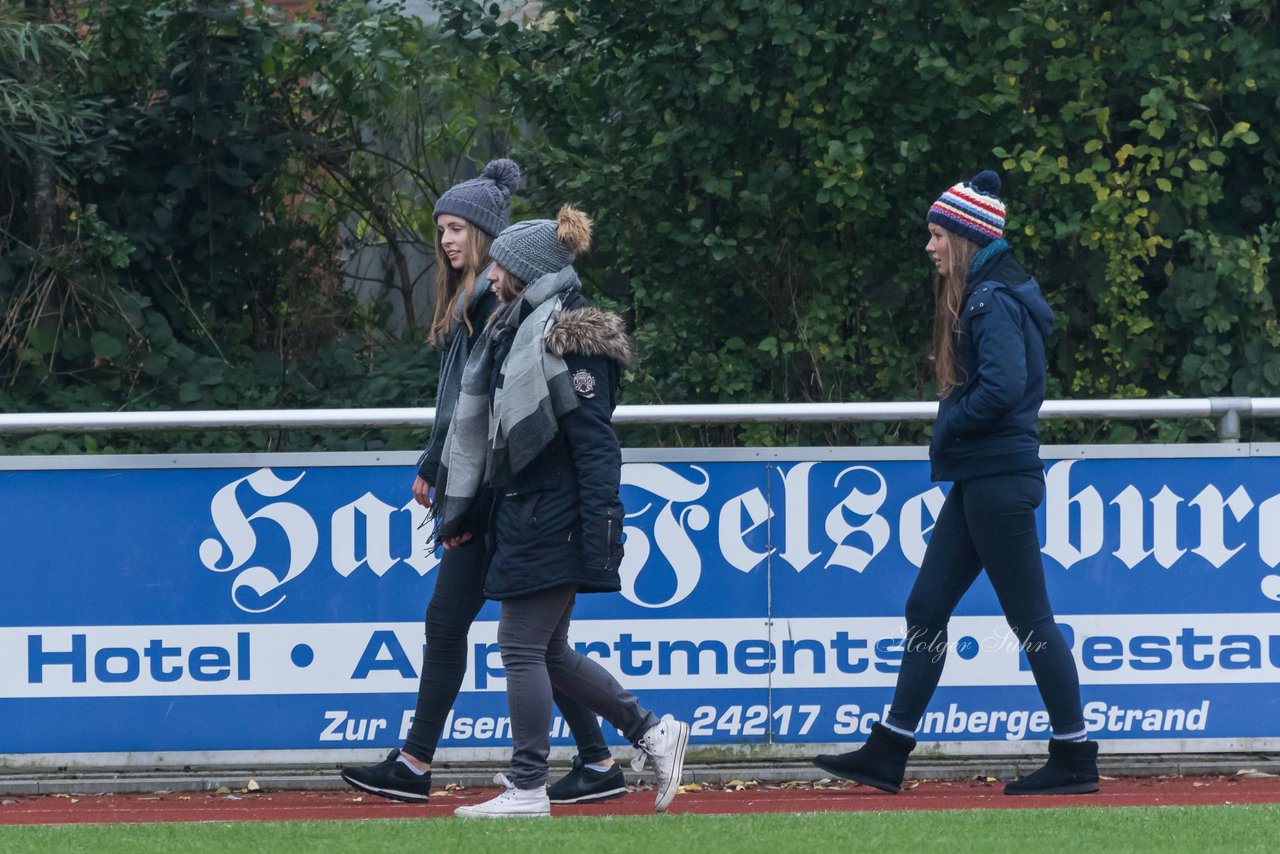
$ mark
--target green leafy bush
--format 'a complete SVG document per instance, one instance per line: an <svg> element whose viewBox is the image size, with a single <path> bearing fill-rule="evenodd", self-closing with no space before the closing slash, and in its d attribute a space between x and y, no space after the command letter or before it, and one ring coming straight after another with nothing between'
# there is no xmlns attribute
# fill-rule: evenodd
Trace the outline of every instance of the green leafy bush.
<svg viewBox="0 0 1280 854"><path fill-rule="evenodd" d="M43 56L61 58L59 75L29 73L20 90L29 103L53 91L47 124L25 137L10 129L0 134L5 189L19 212L34 198L32 154L56 157L59 173L56 240L38 241L21 217L0 224L0 294L6 322L0 344L0 412L428 405L434 392L436 355L425 347L413 316L414 290L430 284L407 276L406 254L430 250L434 237L431 202L484 147L501 142L504 113L475 110L496 77L485 68L463 74L448 53L451 44L393 2L372 9L361 0L320 3L318 21L289 21L267 3L101 0L85 4L75 27L23 20L12 3L1 7L24 37L0 40L0 68L33 66L33 38L44 40ZM243 434L5 437L2 446L16 451L367 448L416 444L415 436L362 431L340 433L261 431ZM343 284L347 253L370 246L389 254L387 290L403 299L409 330L402 336L387 331L383 303L359 304Z"/></svg>
<svg viewBox="0 0 1280 854"><path fill-rule="evenodd" d="M527 170L522 209L543 217L570 200L597 215L597 247L580 262L594 296L629 315L641 354L623 397L626 403L923 399L934 395L926 349L933 305L922 215L943 188L988 166L1003 172L1011 241L1056 308L1050 397L1276 396L1280 390L1280 335L1272 285L1280 194L1280 47L1273 3L1256 0L1141 0L1128 4L1026 0L981 7L955 0L667 0L551 0L503 10L466 0L441 0L442 24L427 26L393 1L322 0L315 18L292 21L259 0L87 0L73 19L51 24L25 20L17 0L0 3L0 411L385 406L430 402L437 356L424 348L415 299L429 284L410 260L430 251L433 198L477 163L510 152ZM3 438L8 451L199 450L413 447L413 432L261 433ZM917 443L928 435L918 423L627 429L628 443ZM1051 442L1212 439L1210 422L1047 422ZM382 287L406 322L404 334L388 331L387 305L356 302L344 282L348 255L372 247L387 257ZM1276 429L1257 421L1252 438L1271 438Z"/></svg>
<svg viewBox="0 0 1280 854"><path fill-rule="evenodd" d="M631 401L689 401L910 399L932 395L925 345L932 304L923 223L926 206L949 184L992 166L1004 172L1010 239L1058 310L1051 397L1275 395L1280 377L1271 277L1279 192L1275 172L1280 140L1273 116L1280 87L1280 55L1272 3L1147 0L1128 4L1028 1L981 7L955 0L795 3L788 0L681 0L657 4L611 0L543 3L536 24L522 29L456 0L450 20L482 56L511 58L510 93L529 123L546 135L520 152L541 178L547 204L573 198L599 214L596 282L633 312L642 359L628 394ZM920 436L864 427L824 434L831 439L883 442ZM1051 439L1106 438L1107 426L1046 425ZM822 434L791 430L774 437L820 441ZM1168 436L1161 425L1142 425L1143 435ZM756 428L737 435L751 442L767 434Z"/></svg>

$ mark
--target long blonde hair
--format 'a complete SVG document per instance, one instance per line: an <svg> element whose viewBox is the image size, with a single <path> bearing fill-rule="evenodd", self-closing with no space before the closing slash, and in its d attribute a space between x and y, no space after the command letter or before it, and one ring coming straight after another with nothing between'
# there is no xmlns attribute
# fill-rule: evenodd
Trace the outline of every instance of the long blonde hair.
<svg viewBox="0 0 1280 854"><path fill-rule="evenodd" d="M967 378L960 377L956 354L956 341L960 328L960 317L963 307L968 272L979 247L973 242L957 235L949 230L944 230L950 258L949 269L939 275L935 282L935 313L933 333L933 366L939 397L944 398Z"/></svg>
<svg viewBox="0 0 1280 854"><path fill-rule="evenodd" d="M447 340L451 333L456 303L460 297L470 292L475 283L475 277L487 266L493 238L466 220L465 268L461 270L454 269L442 247L441 233L437 231L435 242L436 255L435 272L435 304L429 337L429 345L438 347L441 340ZM472 322L464 311L463 320L469 334L473 331Z"/></svg>

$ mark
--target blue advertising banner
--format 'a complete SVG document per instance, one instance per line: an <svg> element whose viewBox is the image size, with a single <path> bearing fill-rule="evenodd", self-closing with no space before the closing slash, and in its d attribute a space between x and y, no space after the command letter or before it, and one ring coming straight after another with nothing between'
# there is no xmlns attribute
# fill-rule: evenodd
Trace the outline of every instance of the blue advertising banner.
<svg viewBox="0 0 1280 854"><path fill-rule="evenodd" d="M314 761L399 746L411 721L423 649L422 619L439 565L423 510L410 500L414 454L227 457L0 459L0 755L9 765L171 763L246 754L264 761ZM608 668L651 709L690 721L694 745L781 754L862 740L889 705L903 645L903 607L948 485L931 483L921 449L757 449L630 453L624 470L625 546L622 593L581 597L570 639ZM1046 497L1039 521L1050 597L1078 662L1090 734L1120 750L1273 749L1280 741L1280 450L1269 446L1173 447L1046 449ZM1049 725L1026 663L985 578L979 578L952 620L946 671L918 735L949 753L1042 752ZM495 639L497 605L488 604L471 630L469 672L441 743L455 757L500 758L511 743L502 666ZM572 743L558 718L553 743Z"/></svg>

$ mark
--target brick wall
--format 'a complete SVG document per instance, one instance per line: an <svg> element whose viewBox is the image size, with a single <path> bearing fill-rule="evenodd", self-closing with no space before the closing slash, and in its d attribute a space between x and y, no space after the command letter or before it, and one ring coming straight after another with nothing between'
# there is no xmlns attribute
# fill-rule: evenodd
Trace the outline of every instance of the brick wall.
<svg viewBox="0 0 1280 854"><path fill-rule="evenodd" d="M291 17L306 11L313 5L313 0L273 0L275 5Z"/></svg>

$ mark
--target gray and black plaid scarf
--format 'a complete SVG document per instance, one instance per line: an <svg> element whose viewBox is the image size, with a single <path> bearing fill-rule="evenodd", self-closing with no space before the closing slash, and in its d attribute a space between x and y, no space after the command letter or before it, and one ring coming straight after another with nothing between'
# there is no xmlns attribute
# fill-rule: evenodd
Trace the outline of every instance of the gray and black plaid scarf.
<svg viewBox="0 0 1280 854"><path fill-rule="evenodd" d="M488 266L476 278L471 288L456 299L447 333L442 328L437 336L437 345L444 350L438 385L434 422L426 449L417 462L420 468L424 461L429 461L433 469L437 466L451 420L461 383L464 368L470 353L467 316L479 302L493 287L487 276ZM475 318L474 323L483 324L488 318Z"/></svg>
<svg viewBox="0 0 1280 854"><path fill-rule="evenodd" d="M564 359L545 350L544 335L559 314L566 294L582 286L572 266L529 283L518 299L498 311L476 341L462 375L461 386L445 442L433 510L437 520L437 538L444 539L459 535L471 504L486 483L500 488L537 457L557 435L558 419L579 405ZM512 344L501 369L501 388L491 388L496 340L512 334Z"/></svg>

